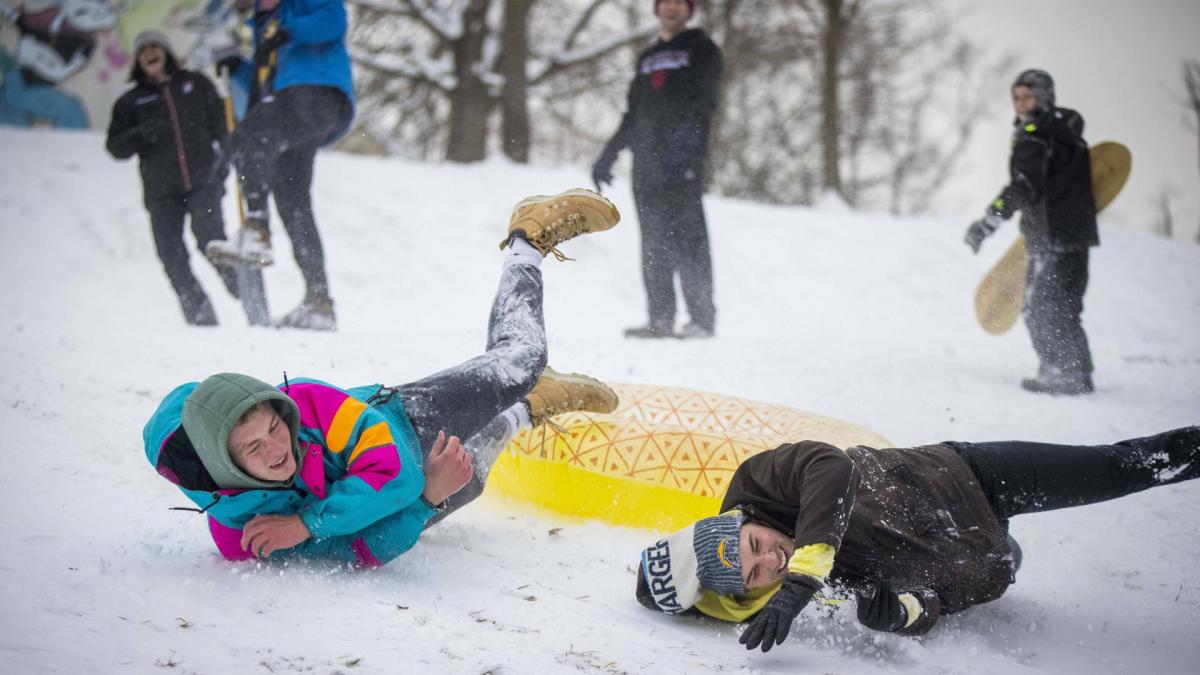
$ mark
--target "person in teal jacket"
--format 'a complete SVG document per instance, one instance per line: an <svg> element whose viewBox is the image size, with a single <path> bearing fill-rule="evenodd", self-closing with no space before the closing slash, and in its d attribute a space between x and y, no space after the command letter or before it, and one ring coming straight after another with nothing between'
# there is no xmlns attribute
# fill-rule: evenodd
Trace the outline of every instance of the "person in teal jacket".
<svg viewBox="0 0 1200 675"><path fill-rule="evenodd" d="M343 389L318 380L296 379L275 387L244 374L223 373L177 387L162 402L144 429L145 454L158 473L179 487L208 517L209 529L220 553L230 559L303 557L332 559L362 567L380 566L408 550L426 527L478 496L494 459L519 428L566 410L612 411L617 402L612 392L591 378L565 380L554 374L557 400L532 391L548 361L539 262L560 243L577 235L610 228L620 219L616 208L603 197L585 190L573 190L552 197L531 197L516 205L504 243L504 267L490 317L486 353L413 383L392 387L377 384Z"/></svg>
<svg viewBox="0 0 1200 675"><path fill-rule="evenodd" d="M205 252L217 264L259 267L273 264L274 256L270 246L269 199L273 194L280 217L293 246L293 252L307 287L301 304L276 322L279 326L332 331L336 326L322 246L312 206L311 191L316 151L347 133L354 115L354 97L350 61L345 44L347 16L342 0L241 0L240 4L253 11L249 24L253 31L254 58L245 60L235 55L220 59L217 72L228 71L248 93L246 109L232 137L230 156L237 169L245 199L245 225L231 241L211 241Z"/></svg>

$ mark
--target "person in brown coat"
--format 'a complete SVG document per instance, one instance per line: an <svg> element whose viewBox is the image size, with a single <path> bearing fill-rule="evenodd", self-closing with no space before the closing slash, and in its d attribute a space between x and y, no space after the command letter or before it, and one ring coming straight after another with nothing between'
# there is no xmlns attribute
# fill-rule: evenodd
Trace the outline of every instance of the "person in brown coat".
<svg viewBox="0 0 1200 675"><path fill-rule="evenodd" d="M1013 516L1099 502L1155 487L1200 477L1200 425L1107 445L1073 446L1015 441L980 443L951 442L905 449L876 449L857 445L845 451L813 440L787 444L749 458L734 473L719 515L707 518L644 549L638 569L637 600L648 608L672 614L700 613L724 620L749 623L738 640L748 648L766 651L783 642L800 611L826 584L858 594L858 619L872 629L917 636L930 630L940 616L999 598L1014 581L1022 550L1008 534L1008 520Z"/></svg>

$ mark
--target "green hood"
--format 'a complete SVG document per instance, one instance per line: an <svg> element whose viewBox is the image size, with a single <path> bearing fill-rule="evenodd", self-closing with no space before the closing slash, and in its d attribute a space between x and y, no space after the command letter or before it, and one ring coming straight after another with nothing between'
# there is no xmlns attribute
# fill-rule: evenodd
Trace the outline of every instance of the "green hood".
<svg viewBox="0 0 1200 675"><path fill-rule="evenodd" d="M287 487L294 481L264 481L249 475L236 466L229 453L228 446L229 433L243 414L260 401L270 401L275 410L287 424L291 433L292 448L298 472L301 457L298 445L298 437L300 414L297 406L288 396L269 384L245 375L232 373L220 373L202 381L184 402L182 418L183 426L195 449L200 460L218 486L224 489L255 489Z"/></svg>

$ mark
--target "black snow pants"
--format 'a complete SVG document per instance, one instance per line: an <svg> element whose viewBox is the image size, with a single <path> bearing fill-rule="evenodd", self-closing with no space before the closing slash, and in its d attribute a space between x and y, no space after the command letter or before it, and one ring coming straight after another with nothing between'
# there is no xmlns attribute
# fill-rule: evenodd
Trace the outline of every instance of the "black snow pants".
<svg viewBox="0 0 1200 675"><path fill-rule="evenodd" d="M232 156L245 196L248 216L268 221L268 196L272 194L286 231L292 241L294 256L306 282L306 298L313 300L328 300L329 292L322 245L313 212L311 194L314 161L318 148L332 140L350 121L353 107L343 92L336 88L323 86L296 86L287 88L252 106L231 137Z"/></svg>
<svg viewBox="0 0 1200 675"><path fill-rule="evenodd" d="M219 183L201 186L188 193L149 199L144 203L149 213L156 250L168 278L178 297L186 322L192 325L216 325L216 317L209 299L190 268L189 255L183 237L184 219L190 215L191 228L202 256L209 241L225 239L224 222L220 204L225 188ZM229 292L236 297L238 293L235 277L231 269L217 266L216 269Z"/></svg>
<svg viewBox="0 0 1200 675"><path fill-rule="evenodd" d="M433 525L450 512L470 502L482 493L492 464L508 440L509 428L501 413L522 401L536 383L547 363L547 344L543 314L543 283L540 269L527 265L510 265L504 268L490 314L486 351L481 355L417 381L393 387L382 387L368 402L380 406L399 404L415 430L426 460L440 430L465 440L465 448L472 454L475 473L471 481L447 501L446 508L428 523Z"/></svg>
<svg viewBox="0 0 1200 675"><path fill-rule="evenodd" d="M1041 366L1039 375L1059 374L1076 378L1091 377L1093 366L1089 345L1081 323L1084 295L1088 284L1089 249L1075 251L1056 251L1030 250L1024 310L1027 327Z"/></svg>
<svg viewBox="0 0 1200 675"><path fill-rule="evenodd" d="M684 299L691 321L700 327L710 330L715 329L715 308L713 300L713 277L710 246L702 200L702 188L700 179L666 181L653 178L641 178L634 183L634 195L641 228L642 264L650 325L674 325L676 307L674 277L678 273Z"/></svg>
<svg viewBox="0 0 1200 675"><path fill-rule="evenodd" d="M968 464L976 476L993 511L1003 521L1017 515L1084 505L1113 499L1158 486L1176 483L1200 477L1200 426L1190 426L1146 437L1126 440L1111 445L1075 446L1013 441L982 443L949 443Z"/></svg>

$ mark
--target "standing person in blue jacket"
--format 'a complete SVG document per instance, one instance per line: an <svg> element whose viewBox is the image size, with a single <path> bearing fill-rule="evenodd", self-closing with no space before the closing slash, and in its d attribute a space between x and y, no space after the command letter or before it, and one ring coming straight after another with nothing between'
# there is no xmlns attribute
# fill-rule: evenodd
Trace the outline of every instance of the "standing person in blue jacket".
<svg viewBox="0 0 1200 675"><path fill-rule="evenodd" d="M201 73L180 68L166 36L158 30L144 30L136 36L133 49L134 61L129 78L135 85L115 102L105 144L111 156L122 160L138 155L145 207L149 212L156 250L169 280L178 297L186 322L191 325L210 326L218 324L211 302L190 268L188 251L183 238L184 219L190 215L192 231L202 252L210 242L226 240L221 205L227 168L219 159L222 145L228 142L223 104L213 84ZM230 293L237 297L238 289L231 269L218 265L217 270Z"/></svg>
<svg viewBox="0 0 1200 675"><path fill-rule="evenodd" d="M210 258L219 263L264 266L274 263L270 243L268 197L273 194L283 224L293 243L294 255L305 280L306 294L300 305L277 321L278 326L334 331L336 324L321 242L310 199L316 150L336 140L348 130L354 113L350 60L344 44L348 18L342 0L258 0L253 3L254 61L224 60L218 67L232 68L236 79L249 87L248 108L232 137L232 155L246 200L246 223L233 242L214 242L206 249Z"/></svg>
<svg viewBox="0 0 1200 675"><path fill-rule="evenodd" d="M662 26L657 41L640 55L628 96L628 107L617 131L604 148L592 171L597 190L613 181L612 168L620 151L628 146L633 152L633 188L641 228L642 264L649 316L648 324L625 330L627 338L712 337L715 327L711 254L702 198L710 122L717 106L718 88L723 65L721 51L701 28L686 29L694 9L694 0L655 0L654 11ZM678 273L690 320L677 334L674 327L676 307L674 279Z"/></svg>
<svg viewBox="0 0 1200 675"><path fill-rule="evenodd" d="M1039 360L1038 376L1022 380L1024 390L1055 395L1077 395L1093 392L1093 361L1081 318L1089 274L1089 249L1099 245L1088 145L1083 137L1084 119L1077 111L1057 106L1053 79L1046 71L1033 69L1022 72L1010 88L1016 117L1010 164L1011 181L988 207L984 216L970 225L964 240L977 254L984 239L1018 210L1022 212L1020 226L1029 255L1024 308L1026 324Z"/></svg>
<svg viewBox="0 0 1200 675"><path fill-rule="evenodd" d="M558 244L579 235L611 228L620 219L616 208L603 197L585 190L572 190L559 195L527 198L515 207L503 244L503 269L490 316L486 351L477 357L414 382L392 387L378 384L344 389L317 380L295 379L277 387L243 374L222 373L177 387L164 399L144 429L145 454L158 473L181 489L208 517L209 530L220 553L230 560L295 557L331 559L361 567L381 566L409 549L426 527L480 495L493 461L518 429L567 411L611 412L618 405L615 393L596 380L579 375L560 375L547 368L547 343L543 317L541 261Z"/></svg>

